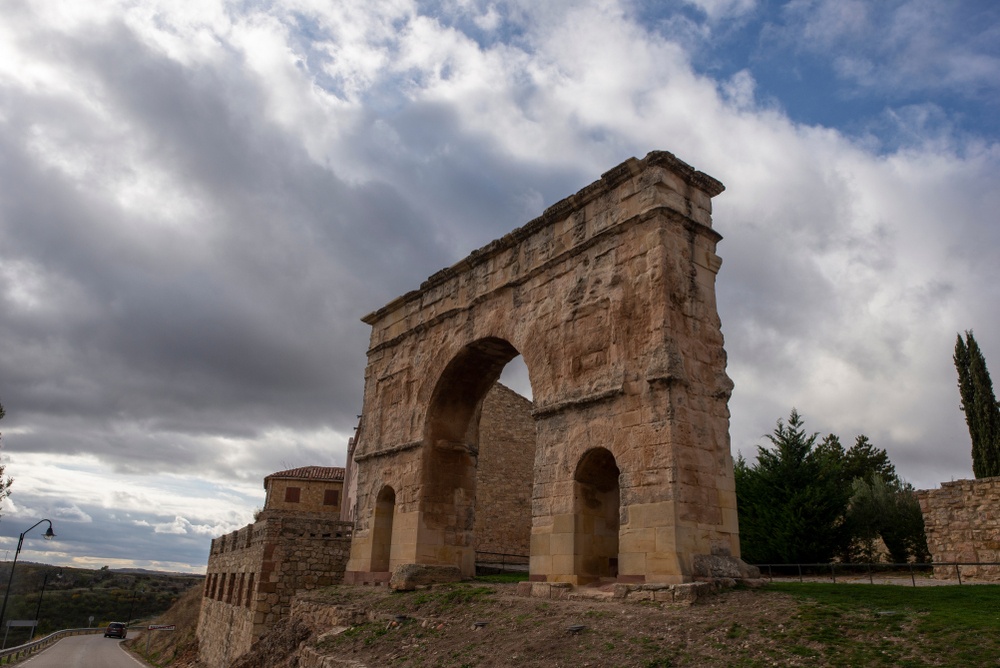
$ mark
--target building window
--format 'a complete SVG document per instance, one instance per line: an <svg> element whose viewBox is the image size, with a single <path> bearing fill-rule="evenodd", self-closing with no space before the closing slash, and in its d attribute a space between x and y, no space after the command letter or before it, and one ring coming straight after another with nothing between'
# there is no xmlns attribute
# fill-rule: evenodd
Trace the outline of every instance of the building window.
<svg viewBox="0 0 1000 668"><path fill-rule="evenodd" d="M336 506L339 505L339 490L335 489L327 489L324 493L324 505Z"/></svg>
<svg viewBox="0 0 1000 668"><path fill-rule="evenodd" d="M290 503L299 503L300 499L300 495L301 489L298 487L288 487L285 491L285 502Z"/></svg>

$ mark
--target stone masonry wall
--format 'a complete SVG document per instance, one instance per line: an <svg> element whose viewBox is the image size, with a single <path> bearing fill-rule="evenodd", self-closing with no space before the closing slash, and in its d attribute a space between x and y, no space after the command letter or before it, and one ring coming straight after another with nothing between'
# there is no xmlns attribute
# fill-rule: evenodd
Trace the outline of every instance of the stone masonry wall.
<svg viewBox="0 0 1000 668"><path fill-rule="evenodd" d="M288 614L295 592L341 583L350 548L351 524L320 517L289 516L270 511L260 521L212 541L197 635L199 641L201 661L212 668L223 668L249 649L251 644L275 623Z"/></svg>
<svg viewBox="0 0 1000 668"><path fill-rule="evenodd" d="M961 480L943 483L938 490L921 490L917 493L924 519L929 549L934 562L1000 562L1000 476L975 480ZM1000 582L1000 566L961 566L961 576ZM935 568L935 578L955 578L955 567L942 566Z"/></svg>
<svg viewBox="0 0 1000 668"><path fill-rule="evenodd" d="M479 449L477 468L475 520L475 551L522 555L529 555L531 527L531 502L535 448L535 424L531 414L532 402L499 383L490 390L485 399L480 422ZM478 561L491 559L480 554Z"/></svg>
<svg viewBox="0 0 1000 668"><path fill-rule="evenodd" d="M265 523L258 522L216 539L212 542L197 633L202 660L209 666L221 668L249 647L254 638L254 624L256 591L264 547Z"/></svg>
<svg viewBox="0 0 1000 668"><path fill-rule="evenodd" d="M284 479L279 478L271 480L267 492L267 497L265 508L300 513L313 513L328 514L339 518L344 485L343 481L324 481ZM287 488L296 488L300 491L298 501L290 502L286 500L286 492ZM326 494L328 490L336 492L337 504L326 504Z"/></svg>

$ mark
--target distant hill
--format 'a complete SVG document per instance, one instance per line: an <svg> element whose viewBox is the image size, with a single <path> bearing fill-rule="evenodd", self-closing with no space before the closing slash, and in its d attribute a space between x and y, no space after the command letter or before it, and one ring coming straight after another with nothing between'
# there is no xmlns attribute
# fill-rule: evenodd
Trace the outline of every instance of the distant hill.
<svg viewBox="0 0 1000 668"><path fill-rule="evenodd" d="M104 625L111 621L126 622L151 618L168 610L183 593L193 588L201 588L205 576L130 569L125 570L68 568L27 562L18 562L8 599L6 619L34 620L40 621L35 635L43 635L59 629ZM15 628L11 630L7 646L23 643L28 639L17 636L28 631ZM0 562L0 581L7 582L12 564Z"/></svg>
<svg viewBox="0 0 1000 668"><path fill-rule="evenodd" d="M119 568L117 569L109 569L114 573L143 575L160 576L191 577L200 578L204 579L204 575L178 572L172 571L160 571L138 568Z"/></svg>

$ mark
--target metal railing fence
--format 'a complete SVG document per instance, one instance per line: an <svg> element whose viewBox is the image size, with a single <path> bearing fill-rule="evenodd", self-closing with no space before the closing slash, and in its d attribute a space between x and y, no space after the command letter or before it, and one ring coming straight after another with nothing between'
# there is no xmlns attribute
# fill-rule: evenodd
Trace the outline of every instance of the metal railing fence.
<svg viewBox="0 0 1000 668"><path fill-rule="evenodd" d="M46 647L64 637L98 633L102 633L105 628L79 628L77 629L68 629L57 631L42 638L25 644L0 651L0 665L6 665L25 657L37 651Z"/></svg>
<svg viewBox="0 0 1000 668"><path fill-rule="evenodd" d="M761 570L762 575L766 572L769 580L773 581L775 570L779 571L779 577L782 577L781 572L789 573L786 578L796 578L803 583L806 577L824 577L828 574L832 582L836 583L839 569L842 578L861 575L868 575L869 583L873 584L875 575L879 573L895 573L904 577L908 574L912 585L916 587L916 574L919 570L923 574L927 572L933 576L936 569L953 569L959 585L963 584L961 567L1000 567L999 562L985 562L961 561L960 562L858 563L829 562L831 563L754 564ZM1000 568L993 573L995 577L1000 577ZM971 579L968 574L965 579ZM976 573L971 578L980 574Z"/></svg>

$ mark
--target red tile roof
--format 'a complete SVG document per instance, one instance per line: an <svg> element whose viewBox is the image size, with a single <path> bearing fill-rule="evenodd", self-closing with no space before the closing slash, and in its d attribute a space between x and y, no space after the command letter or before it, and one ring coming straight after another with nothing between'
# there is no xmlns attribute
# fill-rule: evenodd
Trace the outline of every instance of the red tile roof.
<svg viewBox="0 0 1000 668"><path fill-rule="evenodd" d="M345 469L340 467L307 466L276 472L265 477L264 482L265 489L267 486L267 481L274 478L316 480L321 481L344 481Z"/></svg>

